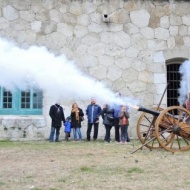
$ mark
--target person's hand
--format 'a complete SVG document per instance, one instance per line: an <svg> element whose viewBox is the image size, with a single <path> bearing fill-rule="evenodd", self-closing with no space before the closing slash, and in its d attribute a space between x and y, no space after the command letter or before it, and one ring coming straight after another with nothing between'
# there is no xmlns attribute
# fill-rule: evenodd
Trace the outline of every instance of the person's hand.
<svg viewBox="0 0 190 190"><path fill-rule="evenodd" d="M95 123L98 123L99 122L99 118L96 118Z"/></svg>

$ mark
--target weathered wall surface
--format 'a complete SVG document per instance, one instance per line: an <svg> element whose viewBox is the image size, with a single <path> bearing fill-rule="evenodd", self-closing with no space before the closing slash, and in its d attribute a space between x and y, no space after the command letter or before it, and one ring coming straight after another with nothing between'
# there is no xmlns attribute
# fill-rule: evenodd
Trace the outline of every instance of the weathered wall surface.
<svg viewBox="0 0 190 190"><path fill-rule="evenodd" d="M144 106L150 107L157 105L166 85L166 68L165 63L167 59L179 57L189 58L190 52L190 4L182 1L171 1L115 0L29 0L0 0L0 36L9 39L13 39L21 48L26 48L32 45L45 46L52 52L56 54L66 54L69 59L74 60L78 67L89 75L96 78L109 87L114 91L119 91L125 96L133 97L141 100ZM45 138L48 138L49 126L49 118L48 114L49 106L54 103L51 99L44 97L44 119L46 124L41 125L44 131ZM139 114L132 110L131 115L129 132L132 137L136 136L135 128ZM25 137L25 139L38 138L36 127L28 121L27 125L33 126L27 129L31 134ZM63 102L67 115L70 111L70 103L65 101ZM2 130L5 126L5 117L1 121ZM104 127L102 126L100 131L102 137L104 134ZM86 136L86 128L84 123L83 131L83 135ZM80 104L84 110L88 102ZM163 102L163 106L166 105L166 97ZM12 137L6 133L8 138ZM4 133L1 137L7 136ZM19 118L21 123L23 118ZM6 120L9 122L10 118Z"/></svg>

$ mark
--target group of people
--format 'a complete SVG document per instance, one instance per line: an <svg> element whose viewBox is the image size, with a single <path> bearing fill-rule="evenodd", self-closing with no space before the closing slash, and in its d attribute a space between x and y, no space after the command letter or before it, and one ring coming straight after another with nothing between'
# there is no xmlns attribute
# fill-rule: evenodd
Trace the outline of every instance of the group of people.
<svg viewBox="0 0 190 190"><path fill-rule="evenodd" d="M108 105L106 103L106 106L105 104L101 113L103 121L103 123L105 126L106 131L105 138L104 140L109 143L111 141L110 134L111 130L114 125L115 128L115 141L122 143L125 143L130 142L129 136L128 135L129 117L129 113L127 109L127 106L124 105L120 106L114 105L116 106Z"/></svg>
<svg viewBox="0 0 190 190"><path fill-rule="evenodd" d="M59 142L60 129L63 121L63 125L66 125L66 121L64 113L62 106L60 106L60 102L58 100L55 104L50 107L49 114L51 118L52 122L51 123L51 128L49 140L51 142ZM77 140L77 133L80 141L81 139L82 141L82 134L80 129L81 127L81 121L83 120L84 114L82 109L78 107L78 106L75 102L72 106L71 113L67 120L69 120L71 127L73 131L73 136L74 140Z"/></svg>
<svg viewBox="0 0 190 190"><path fill-rule="evenodd" d="M96 99L91 99L91 103L87 106L86 112L87 120L87 122L86 140L91 142L91 135L92 127L94 127L94 131L92 139L95 141L98 138L99 122L100 117L102 117L103 123L105 127L105 136L104 140L109 143L111 140L110 136L111 130L114 125L115 129L115 141L122 143L126 143L131 141L130 140L128 135L129 117L129 113L126 105L111 105L105 104L102 109L98 104L96 104ZM53 141L57 142L59 141L60 129L62 125L62 121L64 126L66 122L66 121L63 109L60 105L60 102L57 101L55 104L50 107L50 109L49 114L52 120L51 127L49 142L53 142ZM74 102L71 109L71 113L69 117L70 121L70 123L73 133L73 139L76 140L82 141L81 124L81 123L84 119L84 113L82 109L78 107L79 106L75 103Z"/></svg>

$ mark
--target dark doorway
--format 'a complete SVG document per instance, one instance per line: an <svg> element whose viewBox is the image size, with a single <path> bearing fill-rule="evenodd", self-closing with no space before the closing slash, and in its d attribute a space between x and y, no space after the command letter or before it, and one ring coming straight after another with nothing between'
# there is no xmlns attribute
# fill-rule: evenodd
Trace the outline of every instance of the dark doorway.
<svg viewBox="0 0 190 190"><path fill-rule="evenodd" d="M180 65L187 59L181 58L174 58L176 59L171 59L166 61L167 71L167 81L169 85L168 84L167 91L167 105L168 107L173 106L177 106L179 105L178 98L179 95L178 90L180 86L180 82L181 78L179 71L179 69Z"/></svg>

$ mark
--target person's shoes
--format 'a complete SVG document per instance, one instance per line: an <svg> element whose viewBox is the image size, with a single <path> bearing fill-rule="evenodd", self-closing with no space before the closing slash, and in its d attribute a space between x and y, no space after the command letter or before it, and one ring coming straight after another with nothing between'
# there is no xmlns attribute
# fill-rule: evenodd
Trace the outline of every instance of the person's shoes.
<svg viewBox="0 0 190 190"><path fill-rule="evenodd" d="M55 140L55 142L61 142L59 140Z"/></svg>

